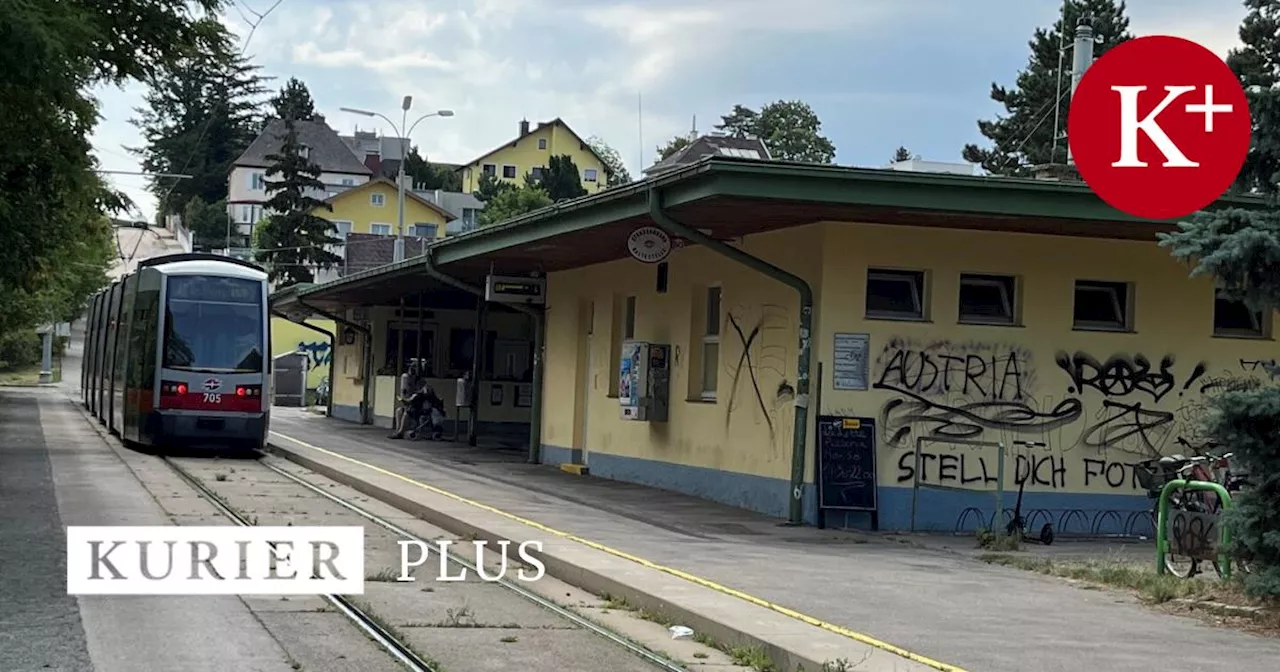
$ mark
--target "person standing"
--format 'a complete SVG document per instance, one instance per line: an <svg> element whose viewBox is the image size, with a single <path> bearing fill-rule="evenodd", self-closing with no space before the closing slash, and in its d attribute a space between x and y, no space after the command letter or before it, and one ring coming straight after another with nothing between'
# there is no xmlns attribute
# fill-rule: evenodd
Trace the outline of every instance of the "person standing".
<svg viewBox="0 0 1280 672"><path fill-rule="evenodd" d="M410 399L416 391L417 373L417 362L411 362L406 370L401 374L395 414L393 422L393 432L388 438L397 440L402 439L407 428L408 414L408 404Z"/></svg>

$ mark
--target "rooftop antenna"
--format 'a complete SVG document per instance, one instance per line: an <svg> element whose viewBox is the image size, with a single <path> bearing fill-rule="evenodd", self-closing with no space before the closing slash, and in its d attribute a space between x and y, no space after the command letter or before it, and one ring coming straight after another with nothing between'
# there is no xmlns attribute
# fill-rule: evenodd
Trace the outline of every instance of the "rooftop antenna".
<svg viewBox="0 0 1280 672"><path fill-rule="evenodd" d="M691 129L690 140L693 140L697 138L697 128L696 113L692 117L692 125Z"/></svg>
<svg viewBox="0 0 1280 672"><path fill-rule="evenodd" d="M1086 71L1093 63L1095 38L1092 25L1093 18L1086 14L1079 19L1075 34L1073 50L1073 65L1071 91L1073 97ZM1068 143L1068 164L1074 163L1070 146Z"/></svg>
<svg viewBox="0 0 1280 672"><path fill-rule="evenodd" d="M1056 161L1061 125L1061 100L1064 58L1065 58L1065 33L1068 28L1067 23L1067 6L1070 0L1063 0L1061 15L1057 69L1057 81L1055 89L1055 117L1053 135L1053 141L1050 164Z"/></svg>

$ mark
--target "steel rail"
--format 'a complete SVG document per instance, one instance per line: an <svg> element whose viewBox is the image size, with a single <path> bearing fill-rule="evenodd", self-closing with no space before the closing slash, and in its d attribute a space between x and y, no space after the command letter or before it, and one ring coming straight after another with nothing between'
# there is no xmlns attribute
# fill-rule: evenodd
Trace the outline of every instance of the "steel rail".
<svg viewBox="0 0 1280 672"><path fill-rule="evenodd" d="M495 582L539 606L620 646L650 663L669 672L687 672L684 665L660 655L639 644L507 579L501 578ZM400 536L430 546L430 542L399 526L357 506L288 471L267 463L259 461L261 465L274 472ZM445 556L455 563L478 573L479 569L471 562L448 551Z"/></svg>
<svg viewBox="0 0 1280 672"><path fill-rule="evenodd" d="M395 637L368 614L341 595L323 595L332 605L391 655L413 672L437 672L436 668ZM239 513L229 506L218 494L167 456L162 458L166 464L186 482L203 495L222 513L240 526L249 527L254 526Z"/></svg>

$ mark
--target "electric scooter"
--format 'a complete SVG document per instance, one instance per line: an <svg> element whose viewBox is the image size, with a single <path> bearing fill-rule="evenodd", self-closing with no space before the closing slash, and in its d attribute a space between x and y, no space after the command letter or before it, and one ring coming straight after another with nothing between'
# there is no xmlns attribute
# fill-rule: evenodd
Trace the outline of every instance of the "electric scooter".
<svg viewBox="0 0 1280 672"><path fill-rule="evenodd" d="M1016 534L1019 539L1049 545L1054 541L1054 533L1051 523L1046 522L1041 528L1037 539L1027 535L1026 523L1021 510L1026 483L1030 480L1032 474L1028 473L1021 481L1013 515L1006 527L1006 532L1010 537ZM1048 448L1047 443L1027 441L1014 441L1013 443L1030 447L1037 447Z"/></svg>

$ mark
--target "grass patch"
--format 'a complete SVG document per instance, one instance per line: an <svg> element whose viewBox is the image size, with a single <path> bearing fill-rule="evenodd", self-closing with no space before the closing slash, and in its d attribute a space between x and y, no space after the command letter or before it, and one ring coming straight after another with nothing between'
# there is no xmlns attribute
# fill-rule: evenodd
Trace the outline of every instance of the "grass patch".
<svg viewBox="0 0 1280 672"><path fill-rule="evenodd" d="M505 643L514 643L518 641L518 637L512 636L505 636L500 639L500 642Z"/></svg>
<svg viewBox="0 0 1280 672"><path fill-rule="evenodd" d="M1021 549L1021 539L1019 535L998 534L986 529L980 529L976 536L978 548L994 551L1016 551Z"/></svg>
<svg viewBox="0 0 1280 672"><path fill-rule="evenodd" d="M371 575L367 575L365 580L371 582L398 582L398 578L399 574L395 571L386 567Z"/></svg>
<svg viewBox="0 0 1280 672"><path fill-rule="evenodd" d="M761 647L736 647L725 651L737 665L749 667L760 672L777 672L778 668Z"/></svg>
<svg viewBox="0 0 1280 672"><path fill-rule="evenodd" d="M25 366L0 369L0 386L37 386L41 369L39 364ZM55 359L52 381L56 383L61 381L61 368L59 362Z"/></svg>
<svg viewBox="0 0 1280 672"><path fill-rule="evenodd" d="M368 604L361 601L349 599L350 604L363 613L385 633L399 642L407 649L412 652L436 672L445 672L444 668L436 661L411 645L407 639L400 630L371 610Z"/></svg>
<svg viewBox="0 0 1280 672"><path fill-rule="evenodd" d="M1176 599L1210 600L1234 605L1255 606L1255 602L1246 597L1237 580L1225 581L1197 579L1182 579L1170 574L1158 574L1150 567L1111 560L1072 561L1066 562L1040 557L1025 557L991 553L979 557L983 562L1135 592L1143 601L1154 604L1163 604Z"/></svg>

